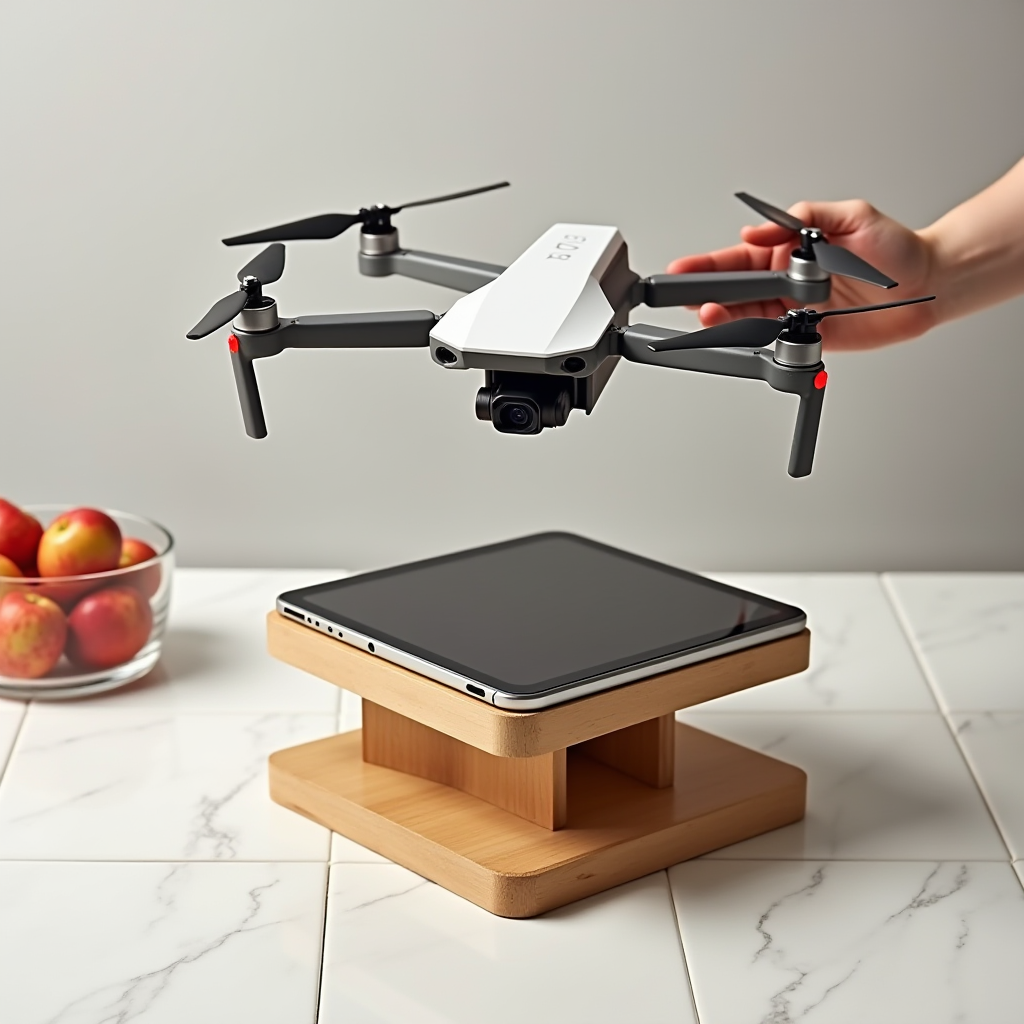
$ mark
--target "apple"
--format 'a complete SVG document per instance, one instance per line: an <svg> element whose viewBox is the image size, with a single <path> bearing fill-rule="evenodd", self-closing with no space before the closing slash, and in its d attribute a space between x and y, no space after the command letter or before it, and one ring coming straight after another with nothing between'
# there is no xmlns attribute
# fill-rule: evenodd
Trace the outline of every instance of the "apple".
<svg viewBox="0 0 1024 1024"><path fill-rule="evenodd" d="M42 577L69 576L105 572L117 568L121 555L121 532L116 522L109 516L98 510L87 508L78 508L58 516L44 531L39 542L37 557L38 571Z"/></svg>
<svg viewBox="0 0 1024 1024"><path fill-rule="evenodd" d="M11 560L23 571L34 563L38 544L43 532L41 525L36 519L8 501L0 499L0 554Z"/></svg>
<svg viewBox="0 0 1024 1024"><path fill-rule="evenodd" d="M68 630L64 613L57 604L48 598L34 593L11 592L0 598L0 675L19 678L38 678L44 676L55 666L63 651Z"/></svg>
<svg viewBox="0 0 1024 1024"><path fill-rule="evenodd" d="M10 591L19 589L19 584L4 583L5 580L22 577L22 573L18 566L10 559L4 555L0 555L0 597Z"/></svg>
<svg viewBox="0 0 1024 1024"><path fill-rule="evenodd" d="M128 661L147 643L152 626L152 614L148 600L132 586L113 586L88 595L75 606L68 619L67 656L79 668L98 669L110 668Z"/></svg>
<svg viewBox="0 0 1024 1024"><path fill-rule="evenodd" d="M153 597L159 589L161 578L161 568L158 563L132 573L125 573L118 581L135 587L148 598ZM125 569L157 558L157 552L147 543L137 538L127 537L123 539L119 568Z"/></svg>
<svg viewBox="0 0 1024 1024"><path fill-rule="evenodd" d="M0 577L22 577L24 574L15 562L5 555L0 554Z"/></svg>

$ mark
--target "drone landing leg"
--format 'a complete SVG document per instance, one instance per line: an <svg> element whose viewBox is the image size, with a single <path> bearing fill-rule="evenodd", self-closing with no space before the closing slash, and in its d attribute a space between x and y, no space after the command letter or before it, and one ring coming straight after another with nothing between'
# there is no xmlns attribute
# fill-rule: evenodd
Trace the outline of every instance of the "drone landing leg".
<svg viewBox="0 0 1024 1024"><path fill-rule="evenodd" d="M797 395L800 400L795 427L788 471L792 477L803 477L811 473L827 375L821 362L807 366L789 366L776 361L771 351L749 348L701 348L653 351L650 344L681 336L684 332L637 323L625 329L620 334L621 356L631 361L677 369L764 381L777 391Z"/></svg>
<svg viewBox="0 0 1024 1024"><path fill-rule="evenodd" d="M429 345L429 333L439 318L428 310L319 315L282 320L273 329L261 331L244 331L237 327L229 337L228 343L246 433L257 440L267 436L267 429L253 364L254 360L275 355L288 348L328 349L425 347Z"/></svg>

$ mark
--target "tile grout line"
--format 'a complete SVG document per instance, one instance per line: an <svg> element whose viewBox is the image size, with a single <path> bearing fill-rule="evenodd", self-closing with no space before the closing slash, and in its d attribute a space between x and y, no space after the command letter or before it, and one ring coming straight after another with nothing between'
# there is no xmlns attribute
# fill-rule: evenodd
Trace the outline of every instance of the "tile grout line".
<svg viewBox="0 0 1024 1024"><path fill-rule="evenodd" d="M981 780L973 768L964 748L960 742L957 733L950 716L954 713L946 704L942 697L941 691L921 648L908 618L888 578L889 574L883 573L881 577L882 589L889 601L899 625L904 632L911 650L939 708L941 717L954 743L956 749L979 795L993 825L1006 851L1007 859L1012 867L1014 859L1008 836L1004 832L985 793Z"/></svg>
<svg viewBox="0 0 1024 1024"><path fill-rule="evenodd" d="M332 870L332 865L329 861L325 866L325 883L323 903L323 920L321 932L321 943L317 981L316 1002L312 1024L318 1024L323 994L326 945L326 935L328 924L328 914L329 898Z"/></svg>
<svg viewBox="0 0 1024 1024"><path fill-rule="evenodd" d="M675 923L679 950L689 990L691 1004L696 1024L700 1024L700 1017L697 1006L692 974L689 967L682 936L681 922L679 916L679 911L673 893L669 876L669 869L663 869L662 874L664 875L673 917Z"/></svg>
<svg viewBox="0 0 1024 1024"><path fill-rule="evenodd" d="M28 715L28 706L26 706L19 721L10 745L9 753L0 766L0 785L2 785L3 781L6 776L7 770L12 760L26 722Z"/></svg>

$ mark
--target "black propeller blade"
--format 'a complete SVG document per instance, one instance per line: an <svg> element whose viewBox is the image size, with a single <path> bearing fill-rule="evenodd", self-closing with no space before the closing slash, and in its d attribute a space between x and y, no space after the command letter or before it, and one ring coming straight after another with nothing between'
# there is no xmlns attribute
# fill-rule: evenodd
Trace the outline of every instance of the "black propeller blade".
<svg viewBox="0 0 1024 1024"><path fill-rule="evenodd" d="M406 203L396 207L390 208L392 213L396 213L405 209L444 202L483 193L505 187L509 187L510 183L506 180L495 184L421 200Z"/></svg>
<svg viewBox="0 0 1024 1024"><path fill-rule="evenodd" d="M820 267L828 273L847 277L884 288L896 287L896 282L847 249L827 242L818 229L805 224L797 217L745 192L736 192L736 197L769 220L788 230L801 234L801 246L805 251L809 248Z"/></svg>
<svg viewBox="0 0 1024 1024"><path fill-rule="evenodd" d="M225 245L236 245L272 241L284 241L314 239L328 239L336 237L358 222L376 229L377 233L384 233L390 230L390 217L405 209L449 201L507 187L510 183L505 181L486 186L407 203L393 207L385 205L362 208L355 214L332 213L310 217L250 233L223 239Z"/></svg>
<svg viewBox="0 0 1024 1024"><path fill-rule="evenodd" d="M192 340L200 339L232 321L242 310L250 300L256 301L262 298L261 285L274 283L282 276L285 264L285 245L276 243L267 247L242 268L237 275L240 285L237 291L219 300L186 336Z"/></svg>
<svg viewBox="0 0 1024 1024"><path fill-rule="evenodd" d="M223 243L230 246L271 241L283 241L334 238L363 219L360 214L339 214L335 213L310 217L250 233L223 239Z"/></svg>
<svg viewBox="0 0 1024 1024"><path fill-rule="evenodd" d="M813 242L813 250L819 266L828 273L843 276L888 289L896 286L896 282L869 264L851 251L822 239Z"/></svg>
<svg viewBox="0 0 1024 1024"><path fill-rule="evenodd" d="M659 352L692 349L741 347L746 348L757 348L766 347L776 340L785 327L784 318L744 318L661 341L652 343L648 346L652 351Z"/></svg>
<svg viewBox="0 0 1024 1024"><path fill-rule="evenodd" d="M866 312L932 301L937 297L934 295L894 301L887 303L856 307L850 307L820 312L809 310L809 322L815 323L829 316Z"/></svg>
<svg viewBox="0 0 1024 1024"><path fill-rule="evenodd" d="M285 264L285 246L279 242L269 246L261 252L236 274L239 282L244 282L246 277L255 277L263 285L274 283L282 276Z"/></svg>
<svg viewBox="0 0 1024 1024"><path fill-rule="evenodd" d="M648 346L652 351L659 352L693 349L743 347L761 348L771 344L785 331L792 331L796 328L807 328L803 333L816 334L810 328L829 316L868 312L934 300L935 295L901 300L883 304L846 308L821 312L813 310L791 310L784 316L773 319L767 318L744 318L677 337L652 343ZM798 332L793 341L799 337Z"/></svg>
<svg viewBox="0 0 1024 1024"><path fill-rule="evenodd" d="M767 219L791 231L799 233L806 226L799 218L745 192L736 192L736 197Z"/></svg>
<svg viewBox="0 0 1024 1024"><path fill-rule="evenodd" d="M249 298L245 290L240 289L235 292L219 300L186 336L189 340L197 340L209 334L230 322L243 310Z"/></svg>

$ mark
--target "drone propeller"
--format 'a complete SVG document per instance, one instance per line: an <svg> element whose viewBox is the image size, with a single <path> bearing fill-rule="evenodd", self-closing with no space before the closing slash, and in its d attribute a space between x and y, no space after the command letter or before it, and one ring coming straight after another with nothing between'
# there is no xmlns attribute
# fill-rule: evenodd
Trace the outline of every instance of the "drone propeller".
<svg viewBox="0 0 1024 1024"><path fill-rule="evenodd" d="M273 241L286 241L312 239L328 239L336 237L357 223L362 223L366 231L373 234L384 234L391 230L390 216L405 209L449 201L490 191L509 186L509 182L505 181L478 188L407 203L393 207L382 205L361 208L359 212L354 214L332 213L310 217L254 232L223 239L225 245L237 245Z"/></svg>
<svg viewBox="0 0 1024 1024"><path fill-rule="evenodd" d="M819 229L811 227L793 215L744 192L736 192L736 197L769 220L788 230L798 233L801 237L801 254L806 258L815 260L823 270L831 274L836 274L885 288L895 287L897 283L848 249L827 242Z"/></svg>
<svg viewBox="0 0 1024 1024"><path fill-rule="evenodd" d="M815 335L808 340L816 341L816 332L812 329L825 317L873 311L930 301L936 296L925 296L882 304L838 309L821 312L808 309L791 310L785 315L774 319L764 318L744 318L698 331L652 343L647 347L656 352L712 348L761 348L771 344L786 330L791 340L798 340L800 335Z"/></svg>
<svg viewBox="0 0 1024 1024"><path fill-rule="evenodd" d="M257 305L262 298L262 285L274 283L282 276L285 263L285 245L276 243L267 247L242 268L237 275L240 285L237 291L219 300L185 337L193 340L200 339L230 322L248 305Z"/></svg>

